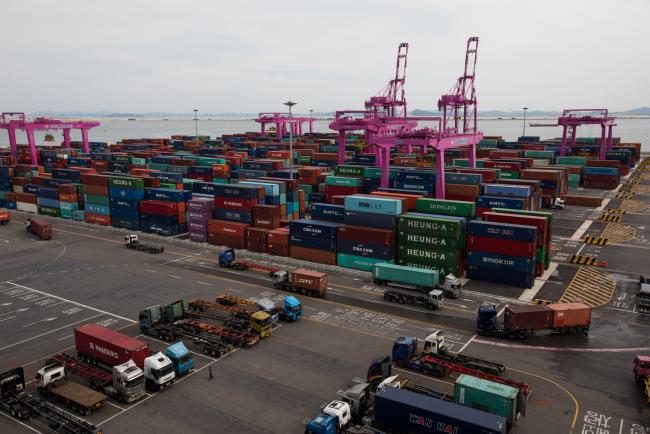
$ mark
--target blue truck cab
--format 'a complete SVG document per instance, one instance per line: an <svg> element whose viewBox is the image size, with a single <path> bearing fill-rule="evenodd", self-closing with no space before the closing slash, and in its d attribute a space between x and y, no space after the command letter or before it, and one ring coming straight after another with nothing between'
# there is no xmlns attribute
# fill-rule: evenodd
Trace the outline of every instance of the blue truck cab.
<svg viewBox="0 0 650 434"><path fill-rule="evenodd" d="M219 263L221 267L226 267L230 265L235 259L235 254L234 249L230 248L232 249L227 249L219 253L218 257Z"/></svg>
<svg viewBox="0 0 650 434"><path fill-rule="evenodd" d="M303 313L303 307L300 301L295 297L291 295L288 295L284 297L282 309L280 313L283 320L288 321L295 321L299 320Z"/></svg>
<svg viewBox="0 0 650 434"><path fill-rule="evenodd" d="M497 311L497 307L493 305L487 305L483 306L480 306L478 310L477 321L477 333L481 335L486 334L495 334L500 331L497 319L498 315Z"/></svg>
<svg viewBox="0 0 650 434"><path fill-rule="evenodd" d="M338 434L338 417L323 414L319 414L319 415L312 419L306 424L304 434Z"/></svg>
<svg viewBox="0 0 650 434"><path fill-rule="evenodd" d="M184 342L179 341L169 346L166 350L165 355L171 359L176 375L180 376L185 374L189 372L193 367L193 357L192 355L183 343Z"/></svg>
<svg viewBox="0 0 650 434"><path fill-rule="evenodd" d="M393 345L391 357L394 362L407 361L411 360L415 356L417 352L417 339L413 337L400 337L395 340Z"/></svg>

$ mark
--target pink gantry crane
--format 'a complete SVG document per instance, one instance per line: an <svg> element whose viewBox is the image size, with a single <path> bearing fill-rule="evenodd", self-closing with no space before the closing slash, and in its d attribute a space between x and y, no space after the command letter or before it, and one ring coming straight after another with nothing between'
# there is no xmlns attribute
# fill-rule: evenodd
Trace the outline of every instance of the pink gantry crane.
<svg viewBox="0 0 650 434"><path fill-rule="evenodd" d="M385 88L364 102L365 110L345 110L336 112L335 119L330 125L331 129L338 131L338 164L345 164L345 145L347 132L356 131L363 131L367 142L370 143L370 137L379 136L390 136L410 131L417 126L417 122L406 119L407 113L407 106L405 92L406 69L409 43L400 43L398 47L395 74L394 78L390 80Z"/></svg>
<svg viewBox="0 0 650 434"><path fill-rule="evenodd" d="M476 156L476 145L483 137L483 133L477 129L477 101L475 91L475 70L479 37L470 37L467 43L464 72L449 93L442 96L437 103L442 116L428 117L404 117L403 119L410 122L427 121L437 122L437 127L431 128L414 129L394 135L386 136L373 135L370 139L376 146L375 151L378 165L381 169L381 186L386 188L389 184L389 172L391 149L400 146L406 146L409 153L414 146L419 147L419 154L426 154L429 147L436 149L436 198L445 198L444 150L469 146L469 167L475 168Z"/></svg>
<svg viewBox="0 0 650 434"><path fill-rule="evenodd" d="M267 112L261 112L255 120L255 121L261 124L260 130L261 134L265 134L266 130L266 124L275 124L276 130L276 137L280 138L291 129L293 135L303 135L303 124L308 122L309 128L309 133L313 133L313 123L316 119L312 117L289 116L291 115L289 113Z"/></svg>
<svg viewBox="0 0 650 434"><path fill-rule="evenodd" d="M565 157L567 145L570 148L576 144L577 134L577 127L581 125L601 125L601 135L599 155L599 160L605 160L606 156L606 151L612 149L612 137L614 122L616 118L608 115L608 109L565 109L562 115L558 119L558 125L562 126L563 130L560 155Z"/></svg>
<svg viewBox="0 0 650 434"><path fill-rule="evenodd" d="M24 130L26 133L31 152L31 160L32 164L38 164L38 154L36 150L34 131L59 130L63 130L64 142L64 149L70 149L70 129L80 129L82 137L83 149L86 153L90 152L88 133L90 129L99 126L100 122L95 121L65 120L50 119L42 117L38 117L31 121L26 119L25 113L19 112L4 112L1 117L0 128L8 131L10 146L12 155L17 156L16 130Z"/></svg>

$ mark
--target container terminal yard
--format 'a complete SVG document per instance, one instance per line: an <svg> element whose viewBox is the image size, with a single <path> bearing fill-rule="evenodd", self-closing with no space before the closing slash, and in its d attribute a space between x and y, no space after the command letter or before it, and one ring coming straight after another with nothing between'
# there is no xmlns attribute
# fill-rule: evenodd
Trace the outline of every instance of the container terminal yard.
<svg viewBox="0 0 650 434"><path fill-rule="evenodd" d="M8 131L11 147L0 152L0 423L3 432L118 433L180 432L377 433L647 433L649 429L650 371L648 253L650 249L650 160L640 146L615 135L615 119L607 109L566 109L557 120L563 130L561 138L491 136L477 128L475 73L479 38L468 38L463 71L451 90L438 99L439 117L407 115L405 92L408 43L399 44L395 73L384 90L366 100L363 110L339 110L331 123L332 133L313 133L313 118L284 113L259 113L260 131L218 136L173 136L167 139L127 138L116 144L91 141L97 123L26 117L23 113L3 113L0 128ZM63 130L63 143L36 147L33 131ZM599 137L580 137L579 126L600 126ZM27 131L28 144L17 143L15 131ZM82 141L70 140L71 129L82 130Z"/></svg>

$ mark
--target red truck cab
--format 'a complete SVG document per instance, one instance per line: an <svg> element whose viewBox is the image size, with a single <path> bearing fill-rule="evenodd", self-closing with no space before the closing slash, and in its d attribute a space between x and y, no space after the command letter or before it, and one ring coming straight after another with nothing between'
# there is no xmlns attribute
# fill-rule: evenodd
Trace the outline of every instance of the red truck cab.
<svg viewBox="0 0 650 434"><path fill-rule="evenodd" d="M650 356L642 356L636 355L634 362L634 366L633 370L635 379L638 382L642 382L645 378L650 377Z"/></svg>
<svg viewBox="0 0 650 434"><path fill-rule="evenodd" d="M11 215L9 211L1 210L0 211L0 225L5 225L9 223L11 219Z"/></svg>

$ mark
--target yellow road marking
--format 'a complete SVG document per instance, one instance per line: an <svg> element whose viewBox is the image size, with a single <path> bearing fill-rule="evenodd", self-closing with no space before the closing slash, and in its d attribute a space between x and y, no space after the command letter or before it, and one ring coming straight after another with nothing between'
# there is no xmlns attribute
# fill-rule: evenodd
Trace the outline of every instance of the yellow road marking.
<svg viewBox="0 0 650 434"><path fill-rule="evenodd" d="M586 304L592 307L600 306L608 303L613 295L616 284L609 274L605 272L591 268L580 267L560 298L560 303L570 303L580 298Z"/></svg>

